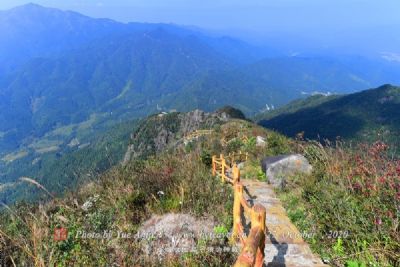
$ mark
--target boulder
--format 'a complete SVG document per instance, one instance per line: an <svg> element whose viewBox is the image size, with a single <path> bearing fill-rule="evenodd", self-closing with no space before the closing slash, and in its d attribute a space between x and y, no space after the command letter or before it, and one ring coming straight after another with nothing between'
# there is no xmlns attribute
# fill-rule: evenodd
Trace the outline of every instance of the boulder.
<svg viewBox="0 0 400 267"><path fill-rule="evenodd" d="M266 145L266 141L264 137L261 136L257 136L256 139L256 146L264 147Z"/></svg>
<svg viewBox="0 0 400 267"><path fill-rule="evenodd" d="M271 157L265 157L261 162L262 171L266 173L267 179L275 188L284 189L286 182L286 178L297 173L310 174L312 170L312 167L309 163L307 159L303 156L299 154L292 154L288 155L283 155Z"/></svg>
<svg viewBox="0 0 400 267"><path fill-rule="evenodd" d="M191 252L196 251L197 241L207 236L212 235L215 224L210 220L199 220L187 214L174 214L170 213L161 216L155 215L145 222L138 232L137 236L140 240L144 251L146 255L155 257L161 260L167 256L174 254L181 254L187 252Z"/></svg>

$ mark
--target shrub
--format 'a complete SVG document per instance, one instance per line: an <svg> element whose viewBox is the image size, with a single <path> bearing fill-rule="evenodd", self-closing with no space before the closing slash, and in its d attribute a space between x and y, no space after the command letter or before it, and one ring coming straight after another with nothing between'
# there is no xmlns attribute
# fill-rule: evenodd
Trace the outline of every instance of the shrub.
<svg viewBox="0 0 400 267"><path fill-rule="evenodd" d="M323 146L312 141L304 147L305 154L314 167L313 175L306 177L297 177L291 178L288 189L280 194L292 219L301 230L315 232L316 234L310 242L312 248L325 258L329 258L335 266L341 266L347 263L348 266L362 266L365 262L372 266L395 266L399 264L398 254L400 250L400 238L398 226L400 211L400 161L392 158L387 154L389 148L385 143L377 142L371 145L361 144L356 147L351 148L339 143L334 146Z"/></svg>
<svg viewBox="0 0 400 267"><path fill-rule="evenodd" d="M212 163L212 157L208 150L202 150L200 157L202 163L204 164L208 167L210 167Z"/></svg>
<svg viewBox="0 0 400 267"><path fill-rule="evenodd" d="M0 234L0 247L6 258L6 266L12 266L14 261L19 266L110 266L115 263L133 266L152 266L161 264L146 258L138 243L131 239L95 239L75 238L79 231L100 232L107 230L135 233L141 223L149 217L151 213L165 213L173 211L180 211L200 217L211 217L224 229L231 229L232 192L229 186L221 184L219 180L211 176L210 168L203 163L208 158L207 153L201 155L196 149L189 154L175 153L162 154L145 160L133 160L126 166L115 167L104 174L98 182L83 186L79 192L61 199L55 199L41 206L20 205L0 214L1 229ZM187 264L201 266L217 266L224 261L228 267L233 261L232 254L202 251L198 254L179 257L160 263L164 266L183 265ZM63 227L68 229L69 235L66 241L54 241L53 236L54 228ZM94 202L84 210L81 205L89 200Z"/></svg>
<svg viewBox="0 0 400 267"><path fill-rule="evenodd" d="M227 144L226 153L230 154L228 153L230 153L239 151L242 147L244 145L242 141L236 138L232 140Z"/></svg>

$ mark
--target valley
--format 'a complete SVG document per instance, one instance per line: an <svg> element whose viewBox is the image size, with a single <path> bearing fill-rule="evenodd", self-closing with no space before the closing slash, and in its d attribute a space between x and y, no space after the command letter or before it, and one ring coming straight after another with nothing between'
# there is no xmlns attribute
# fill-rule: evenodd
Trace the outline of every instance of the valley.
<svg viewBox="0 0 400 267"><path fill-rule="evenodd" d="M0 6L0 266L171 266L388 267L399 267L400 173L399 141L400 131L400 41L396 34L400 26L397 3L364 1L327 2L311 1L202 1L200 5L194 1L58 1L36 0L38 4L3 0Z"/></svg>

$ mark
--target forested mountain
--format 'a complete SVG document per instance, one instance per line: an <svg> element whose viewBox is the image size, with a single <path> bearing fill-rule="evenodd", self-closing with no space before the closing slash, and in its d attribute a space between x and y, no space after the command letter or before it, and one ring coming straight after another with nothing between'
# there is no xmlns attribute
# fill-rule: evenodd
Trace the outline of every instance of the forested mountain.
<svg viewBox="0 0 400 267"><path fill-rule="evenodd" d="M22 64L35 57L46 57L63 54L67 51L78 49L95 41L106 38L109 39L115 36L126 34L139 33L156 30L161 28L166 30L170 33L181 37L190 35L195 36L218 52L224 54L231 59L240 62L247 62L261 59L267 55L276 54L276 52L263 49L233 38L227 37L211 37L203 34L198 30L171 24L129 23L121 23L108 19L94 19L72 11L63 11L52 8L47 8L34 4L28 4L5 11L0 11L0 34L2 38L0 45L0 71L10 71L14 70Z"/></svg>
<svg viewBox="0 0 400 267"><path fill-rule="evenodd" d="M398 147L398 138L400 131L400 87L389 85L385 85L378 88L367 90L357 93L339 96L314 96L302 101L296 101L270 113L268 112L263 115L257 116L261 125L265 127L275 129L290 136L295 136L297 133L304 132L306 138L318 139L317 138L334 140L338 137L350 140L375 141L380 140L388 142L394 147Z"/></svg>
<svg viewBox="0 0 400 267"><path fill-rule="evenodd" d="M94 18L74 12L28 4L0 12L0 266L232 266L245 265L286 266L399 266L400 142L400 40L394 33L400 29L399 19L392 4L367 4L358 9L360 1L342 3L282 1L213 1L198 3L194 1L104 1L42 1L58 7L67 7L126 20L139 17L145 21L171 21L209 25L210 29L202 29L195 26L160 23L120 22L105 18ZM18 1L0 1L0 7L9 6ZM251 218L241 221L250 210ZM243 36L243 40L231 36Z"/></svg>
<svg viewBox="0 0 400 267"><path fill-rule="evenodd" d="M240 109L247 115L254 115L265 109L266 105L278 107L292 100L317 91L346 93L371 87L382 81L396 83L400 69L395 63L385 63L365 59L341 58L318 56L288 56L277 49L256 46L227 36L217 36L195 28L168 24L134 23L121 23L107 19L95 19L73 12L65 11L30 4L0 12L0 182L13 182L25 173L33 175L49 167L42 159L59 154L63 155L73 148L93 143L95 136L125 122L163 111L187 111L198 108L211 112L224 105L231 105ZM44 165L35 165L40 161Z"/></svg>
<svg viewBox="0 0 400 267"><path fill-rule="evenodd" d="M101 38L114 33L124 31L120 24L108 19L93 19L74 12L57 10L52 8L44 8L35 4L28 4L26 5L17 7L10 10L0 12L0 34L2 38L0 45L0 61L3 71L14 69L31 58L39 56L47 56L76 48L97 38Z"/></svg>

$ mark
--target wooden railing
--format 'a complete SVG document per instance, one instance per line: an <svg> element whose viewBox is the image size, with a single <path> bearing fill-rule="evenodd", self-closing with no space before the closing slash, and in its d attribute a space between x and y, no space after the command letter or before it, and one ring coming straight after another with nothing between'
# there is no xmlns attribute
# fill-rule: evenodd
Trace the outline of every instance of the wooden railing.
<svg viewBox="0 0 400 267"><path fill-rule="evenodd" d="M221 139L221 142L223 146L227 146L229 142L233 140L238 139L243 142L247 142L249 140L247 136L246 135L242 135L244 136L235 137L228 140L224 139L226 138Z"/></svg>
<svg viewBox="0 0 400 267"><path fill-rule="evenodd" d="M234 188L233 220L232 241L240 241L242 245L242 250L234 266L236 267L249 266L253 266L262 267L264 260L264 253L266 230L265 222L266 216L266 210L262 205L257 204L252 207L249 205L243 195L244 190L244 186L240 181L240 171L237 165L237 161L244 161L248 159L248 154L244 153L232 153L226 158L221 154L219 157L215 156L212 157L212 172L214 176L219 176L223 182L227 182L232 184ZM245 236L245 231L242 222L242 213L251 219L251 227L247 239Z"/></svg>
<svg viewBox="0 0 400 267"><path fill-rule="evenodd" d="M183 138L186 140L191 140L199 137L202 136L211 134L214 131L210 130L197 130L195 131L194 131L188 134Z"/></svg>

